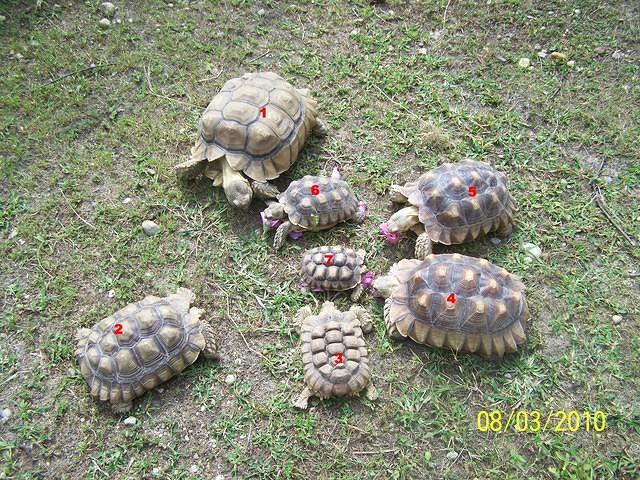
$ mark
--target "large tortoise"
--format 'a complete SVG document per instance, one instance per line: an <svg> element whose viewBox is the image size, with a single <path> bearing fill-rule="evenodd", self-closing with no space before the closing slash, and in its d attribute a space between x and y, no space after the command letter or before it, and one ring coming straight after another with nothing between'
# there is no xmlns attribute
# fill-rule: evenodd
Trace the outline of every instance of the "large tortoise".
<svg viewBox="0 0 640 480"><path fill-rule="evenodd" d="M412 230L418 235L415 248L415 258L423 259L432 252L432 242L448 245L471 241L494 230L500 235L508 235L512 230L514 213L516 209L515 201L508 190L506 177L488 164L471 160L464 160L454 164L444 164L420 176L417 181L408 183L403 186L394 185L390 188L392 202L410 204L391 216L387 223L381 225L381 231L389 241L396 243L403 232Z"/></svg>
<svg viewBox="0 0 640 480"><path fill-rule="evenodd" d="M367 270L364 262L366 253L363 249L357 250L337 245L335 246L320 246L307 250L303 255L301 265L301 274L305 287L315 291L343 291L352 290L351 299L356 302L370 283L372 275Z"/></svg>
<svg viewBox="0 0 640 480"><path fill-rule="evenodd" d="M325 129L318 117L316 101L311 97L307 89L297 89L273 72L245 73L242 77L229 80L212 100L201 117L198 136L189 160L176 166L176 172L179 178L192 178L202 173L213 181L214 186L222 186L229 201L236 207L247 208L251 202L254 193L261 198L275 198L279 190L268 182L290 168L311 132L323 134Z"/></svg>
<svg viewBox="0 0 640 480"><path fill-rule="evenodd" d="M208 358L217 358L216 345L212 329L200 316L203 311L195 307L189 308L194 296L190 290L180 287L176 293L163 298L149 295L139 302L132 303L94 325L91 329L83 328L77 332L78 345L75 353L80 365L81 371L90 388L91 395L100 400L110 402L113 412L126 412L132 407L132 400L178 374L195 361L201 352Z"/></svg>
<svg viewBox="0 0 640 480"><path fill-rule="evenodd" d="M371 400L377 399L377 393L371 382L367 351L363 334L372 331L372 321L366 310L360 306L352 306L348 312L338 311L332 302L324 302L319 315L314 315L309 307L302 307L295 316L294 322L301 331L302 354L304 366L304 376L306 387L294 403L297 408L306 409L310 397L328 398L332 396L341 396L354 395L367 388L366 396Z"/></svg>
<svg viewBox="0 0 640 480"><path fill-rule="evenodd" d="M355 195L347 183L334 175L330 177L306 175L302 179L291 182L286 191L278 195L278 202L268 201L268 206L262 213L263 218L272 225L278 225L274 240L274 247L277 251L282 247L287 236L290 232L319 231L328 229L343 221L351 220L361 224L366 218L366 207L363 201L358 201Z"/></svg>
<svg viewBox="0 0 640 480"><path fill-rule="evenodd" d="M384 312L387 329L390 335L396 337L408 337L416 342L436 347L447 347L457 352L478 352L484 355L501 357L506 353L516 352L518 348L526 342L525 330L529 316L528 308L523 285L517 277L486 260L455 254L431 255L424 260L402 260L393 266L388 275L376 278L372 286L386 298Z"/></svg>

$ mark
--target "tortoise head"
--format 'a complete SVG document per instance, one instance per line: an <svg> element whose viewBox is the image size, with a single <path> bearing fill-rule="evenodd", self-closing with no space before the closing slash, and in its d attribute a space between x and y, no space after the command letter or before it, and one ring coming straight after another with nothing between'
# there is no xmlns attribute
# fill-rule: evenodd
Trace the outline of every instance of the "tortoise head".
<svg viewBox="0 0 640 480"><path fill-rule="evenodd" d="M381 276L373 280L373 287L381 296L385 298L389 298L394 290L401 284L397 276L392 274Z"/></svg>
<svg viewBox="0 0 640 480"><path fill-rule="evenodd" d="M284 206L278 202L273 201L268 203L268 207L263 211L264 218L271 221L276 220L280 220L284 219L285 215Z"/></svg>

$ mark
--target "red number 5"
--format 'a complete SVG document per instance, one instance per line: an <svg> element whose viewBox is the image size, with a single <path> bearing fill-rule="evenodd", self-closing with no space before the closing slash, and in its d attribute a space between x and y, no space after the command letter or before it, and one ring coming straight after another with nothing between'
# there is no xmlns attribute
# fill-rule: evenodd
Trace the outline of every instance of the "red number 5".
<svg viewBox="0 0 640 480"><path fill-rule="evenodd" d="M469 196L473 197L476 196L477 192L477 190L476 186L469 186L468 190Z"/></svg>

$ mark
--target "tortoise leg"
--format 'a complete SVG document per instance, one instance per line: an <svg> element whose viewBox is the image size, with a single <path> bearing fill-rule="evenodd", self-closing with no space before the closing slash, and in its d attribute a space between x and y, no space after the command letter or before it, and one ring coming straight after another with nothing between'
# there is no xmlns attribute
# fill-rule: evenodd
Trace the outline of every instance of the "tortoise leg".
<svg viewBox="0 0 640 480"><path fill-rule="evenodd" d="M306 386L299 396L293 403L294 407L304 410L308 409L308 402L309 398L313 396L313 392Z"/></svg>
<svg viewBox="0 0 640 480"><path fill-rule="evenodd" d="M420 233L416 241L415 248L415 257L420 260L425 260L432 252L432 242L428 234L424 232Z"/></svg>
<svg viewBox="0 0 640 480"><path fill-rule="evenodd" d="M202 333L205 339L205 346L202 352L206 359L220 360L219 354L217 350L217 345L213 329L209 323L201 320L202 328Z"/></svg>
<svg viewBox="0 0 640 480"><path fill-rule="evenodd" d="M255 180L251 182L251 186L254 193L258 198L263 199L270 199L277 198L277 196L280 192L276 186L268 182L259 182Z"/></svg>
<svg viewBox="0 0 640 480"><path fill-rule="evenodd" d="M125 413L131 410L133 405L133 402L124 402L120 403L112 404L111 407L113 413Z"/></svg>
<svg viewBox="0 0 640 480"><path fill-rule="evenodd" d="M496 232L497 235L502 236L508 236L512 233L513 229L513 224L509 222L501 226Z"/></svg>
<svg viewBox="0 0 640 480"><path fill-rule="evenodd" d="M294 228L293 224L288 221L284 221L278 228L275 235L274 242L273 246L275 250L280 250L284 244L285 240L287 236Z"/></svg>
<svg viewBox="0 0 640 480"><path fill-rule="evenodd" d="M388 335L392 338L399 339L403 336L400 334L395 326L395 323L391 321L389 313L390 313L390 307L393 299L389 298L385 300L384 311L384 317Z"/></svg>
<svg viewBox="0 0 640 480"><path fill-rule="evenodd" d="M196 159L192 158L188 160L179 164L174 167L177 177L182 180L189 180L194 178L203 173L208 163L206 159Z"/></svg>
<svg viewBox="0 0 640 480"><path fill-rule="evenodd" d="M359 322L364 333L369 333L372 329L372 321L371 317L367 311L363 306L355 305L350 308L349 312L352 313Z"/></svg>
<svg viewBox="0 0 640 480"><path fill-rule="evenodd" d="M298 311L294 317L293 322L296 329L300 332L303 323L305 319L314 314L309 306L305 306Z"/></svg>
<svg viewBox="0 0 640 480"><path fill-rule="evenodd" d="M389 188L389 192L390 198L393 203L405 203L407 202L407 198L402 192L403 187L399 185L391 185Z"/></svg>
<svg viewBox="0 0 640 480"><path fill-rule="evenodd" d="M313 128L313 134L317 136L323 137L327 135L328 131L327 127L326 126L322 120L318 118L316 118L316 123Z"/></svg>
<svg viewBox="0 0 640 480"><path fill-rule="evenodd" d="M357 302L362 295L364 291L361 283L358 283L353 289L350 297L352 301Z"/></svg>
<svg viewBox="0 0 640 480"><path fill-rule="evenodd" d="M374 385L370 382L366 390L365 394L367 399L371 401L376 401L379 397L379 395L377 390Z"/></svg>

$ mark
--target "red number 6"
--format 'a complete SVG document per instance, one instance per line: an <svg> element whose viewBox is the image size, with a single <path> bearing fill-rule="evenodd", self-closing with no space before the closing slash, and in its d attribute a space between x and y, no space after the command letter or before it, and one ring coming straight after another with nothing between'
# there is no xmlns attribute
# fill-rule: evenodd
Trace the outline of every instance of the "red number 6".
<svg viewBox="0 0 640 480"><path fill-rule="evenodd" d="M312 185L311 188L311 194L314 195L318 195L320 192L319 186L317 185Z"/></svg>

